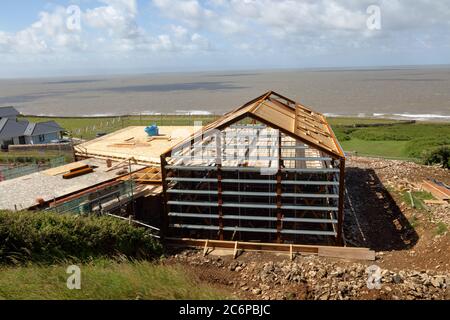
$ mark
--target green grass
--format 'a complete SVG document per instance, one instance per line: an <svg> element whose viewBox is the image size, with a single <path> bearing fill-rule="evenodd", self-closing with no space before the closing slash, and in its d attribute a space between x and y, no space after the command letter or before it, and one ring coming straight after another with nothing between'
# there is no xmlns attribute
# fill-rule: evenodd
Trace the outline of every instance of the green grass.
<svg viewBox="0 0 450 320"><path fill-rule="evenodd" d="M327 119L332 126L348 126L363 125L384 124L399 124L403 122L399 120L383 119L365 118L345 117L331 117Z"/></svg>
<svg viewBox="0 0 450 320"><path fill-rule="evenodd" d="M435 230L435 234L437 235L441 235L445 234L448 230L448 226L444 223L443 222L439 222L437 225L436 229Z"/></svg>
<svg viewBox="0 0 450 320"><path fill-rule="evenodd" d="M210 286L202 284L191 274L181 267L164 265L154 261L162 256L162 248L149 234L145 229L134 227L123 221L106 217L63 215L39 212L0 212L0 299L25 299L42 300L69 299L73 300L100 299L226 299L229 295ZM81 268L81 290L69 290L66 284L69 276L66 272L67 268L75 264Z"/></svg>
<svg viewBox="0 0 450 320"><path fill-rule="evenodd" d="M433 151L444 146L450 146L450 124L444 123L417 123L413 124L397 123L388 126L370 127L356 127L349 125L334 125L333 129L341 143L345 151L352 151L363 155L387 157L425 161ZM354 119L355 123L359 123L361 119Z"/></svg>
<svg viewBox="0 0 450 320"><path fill-rule="evenodd" d="M420 220L414 215L409 219L409 222L412 228L417 228L420 224Z"/></svg>
<svg viewBox="0 0 450 320"><path fill-rule="evenodd" d="M388 158L410 159L405 151L407 142L403 141L370 141L360 140L358 138L340 142L345 151L354 151L357 155L382 156Z"/></svg>
<svg viewBox="0 0 450 320"><path fill-rule="evenodd" d="M427 208L424 202L426 200L435 200L431 193L424 191L413 191L412 193L411 191L411 196L414 202L414 207L419 210L424 210ZM411 199L408 192L403 192L402 195L403 201L409 205L411 208L412 206Z"/></svg>
<svg viewBox="0 0 450 320"><path fill-rule="evenodd" d="M108 300L124 300L147 299L151 300L200 299L226 299L231 298L229 294L205 284L199 283L181 267L173 266L165 266L149 262L117 262L110 260L101 260L86 264L79 265L81 272L81 290L69 290L66 285L69 275L65 272L69 264L63 264L52 266L45 266L31 265L23 267L8 267L0 268L0 299L35 300L89 300L93 299Z"/></svg>

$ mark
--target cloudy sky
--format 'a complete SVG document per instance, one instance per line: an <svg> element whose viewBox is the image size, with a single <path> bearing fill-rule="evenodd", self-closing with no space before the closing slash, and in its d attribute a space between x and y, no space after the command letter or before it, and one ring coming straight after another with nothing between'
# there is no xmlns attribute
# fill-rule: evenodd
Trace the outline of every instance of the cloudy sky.
<svg viewBox="0 0 450 320"><path fill-rule="evenodd" d="M450 64L450 0L435 1L429 0L226 0L53 0L46 1L6 0L0 2L0 77L48 76L119 73L163 72L284 68L379 66L425 64Z"/></svg>

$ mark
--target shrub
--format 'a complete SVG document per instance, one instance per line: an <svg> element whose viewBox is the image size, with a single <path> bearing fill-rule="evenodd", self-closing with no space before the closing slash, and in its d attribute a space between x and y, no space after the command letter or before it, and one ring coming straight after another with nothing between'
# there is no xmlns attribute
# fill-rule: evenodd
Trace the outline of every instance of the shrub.
<svg viewBox="0 0 450 320"><path fill-rule="evenodd" d="M71 215L61 215L50 213L34 212L0 212L0 263L23 262L31 261L35 262L52 263L67 259L79 261L87 261L93 258L104 257L113 257L119 255L137 259L154 257L161 254L161 247L145 229L134 227L123 221L108 217L91 217Z"/></svg>
<svg viewBox="0 0 450 320"><path fill-rule="evenodd" d="M445 168L450 169L450 148L446 146L445 146L438 148L428 153L425 158L425 164L431 165L434 164L440 164Z"/></svg>

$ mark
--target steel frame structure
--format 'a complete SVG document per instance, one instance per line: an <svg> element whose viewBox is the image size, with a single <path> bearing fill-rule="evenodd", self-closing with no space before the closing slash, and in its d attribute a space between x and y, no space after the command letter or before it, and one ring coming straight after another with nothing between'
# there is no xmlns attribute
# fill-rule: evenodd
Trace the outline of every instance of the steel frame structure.
<svg viewBox="0 0 450 320"><path fill-rule="evenodd" d="M206 127L200 134L194 135L178 146L161 155L161 168L164 198L163 234L170 237L243 241L256 241L284 243L308 243L320 241L330 244L342 245L344 193L345 156L330 127L325 123L331 139L335 143L337 152L330 151L329 144L314 143L267 120L247 112L229 121ZM275 99L272 92L250 102L255 104ZM287 107L296 112L290 100L284 100Z"/></svg>

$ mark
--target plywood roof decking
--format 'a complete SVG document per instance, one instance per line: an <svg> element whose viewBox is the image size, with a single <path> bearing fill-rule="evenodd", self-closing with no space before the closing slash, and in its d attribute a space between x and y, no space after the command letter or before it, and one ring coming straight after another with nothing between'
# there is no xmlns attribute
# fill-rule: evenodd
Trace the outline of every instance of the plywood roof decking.
<svg viewBox="0 0 450 320"><path fill-rule="evenodd" d="M191 141L196 135L205 134L214 129L222 129L246 117L250 117L282 131L287 134L308 144L326 153L335 158L344 158L345 154L339 144L338 141L323 115L276 93L271 91L251 101L239 108L225 115L209 125L204 127L201 131L195 133L190 137L176 146L182 145Z"/></svg>
<svg viewBox="0 0 450 320"><path fill-rule="evenodd" d="M195 128L191 126L163 126L159 127L160 131L160 136L156 137L149 137L145 130L145 126L132 126L120 130L105 136L82 144L75 147L76 153L79 156L106 159L127 160L133 158L139 163L150 165L160 165L160 156L167 150L183 140L194 132Z"/></svg>

